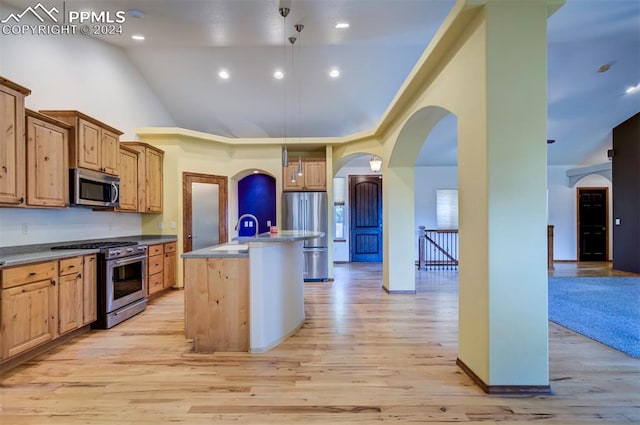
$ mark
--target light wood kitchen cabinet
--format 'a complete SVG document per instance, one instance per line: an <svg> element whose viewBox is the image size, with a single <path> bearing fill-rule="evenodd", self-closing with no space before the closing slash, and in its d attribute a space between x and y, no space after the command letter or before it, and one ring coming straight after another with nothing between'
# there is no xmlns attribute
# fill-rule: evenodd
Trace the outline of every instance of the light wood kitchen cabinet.
<svg viewBox="0 0 640 425"><path fill-rule="evenodd" d="M163 285L164 289L172 288L176 283L177 256L176 255L176 242L164 244L164 252L163 275Z"/></svg>
<svg viewBox="0 0 640 425"><path fill-rule="evenodd" d="M36 207L52 207L63 208L69 206L69 186L68 145L70 126L52 118L27 109L26 114L26 158L27 190L26 205Z"/></svg>
<svg viewBox="0 0 640 425"><path fill-rule="evenodd" d="M69 259L59 260L59 266L60 274L58 286L58 333L61 335L81 327L83 323L83 305L82 307L84 289L83 278L83 264L82 257L75 257Z"/></svg>
<svg viewBox="0 0 640 425"><path fill-rule="evenodd" d="M77 111L69 110L41 110L40 113L53 117L70 125L72 128L69 146L69 163L71 168L84 168L114 175L118 175L119 145L119 136L124 133L94 118Z"/></svg>
<svg viewBox="0 0 640 425"><path fill-rule="evenodd" d="M148 246L147 278L148 276L148 295L152 295L164 289L164 279L163 275L164 263L164 244L157 244Z"/></svg>
<svg viewBox="0 0 640 425"><path fill-rule="evenodd" d="M138 212L138 162L139 152L121 144L119 154L120 196L119 194L120 205L117 211L123 211Z"/></svg>
<svg viewBox="0 0 640 425"><path fill-rule="evenodd" d="M30 90L10 81L0 77L0 115L0 206L18 206L23 204L25 199L25 127L25 115L24 98L30 94Z"/></svg>
<svg viewBox="0 0 640 425"><path fill-rule="evenodd" d="M149 245L148 250L147 275L148 283L148 295L153 295L158 293L175 285L176 281L177 260L176 246L176 242L166 242L168 243Z"/></svg>
<svg viewBox="0 0 640 425"><path fill-rule="evenodd" d="M97 320L97 256L95 254L91 255L83 256L83 319L82 324L87 325Z"/></svg>
<svg viewBox="0 0 640 425"><path fill-rule="evenodd" d="M291 161L288 166L283 168L283 191L322 191L326 190L326 162L323 160L307 160L302 160L303 168L303 176L297 176L298 165L298 161ZM296 182L291 182L291 176L293 172L296 176Z"/></svg>
<svg viewBox="0 0 640 425"><path fill-rule="evenodd" d="M57 294L58 264L55 260L34 265L22 266L4 269L0 271L2 278L1 284L0 301L1 312L0 317L0 343L3 360L17 355L49 341L55 337L56 331L57 309Z"/></svg>
<svg viewBox="0 0 640 425"><path fill-rule="evenodd" d="M161 213L163 209L163 166L164 152L154 146L140 142L123 142L120 144L139 152L138 165L138 211L146 213Z"/></svg>

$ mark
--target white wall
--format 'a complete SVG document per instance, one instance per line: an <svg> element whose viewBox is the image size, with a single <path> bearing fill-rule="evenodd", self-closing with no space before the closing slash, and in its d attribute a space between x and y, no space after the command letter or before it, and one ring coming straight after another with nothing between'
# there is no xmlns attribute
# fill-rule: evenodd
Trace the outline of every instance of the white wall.
<svg viewBox="0 0 640 425"><path fill-rule="evenodd" d="M92 37L78 35L64 36L27 35L23 36L1 35L0 40L0 75L32 90L32 94L26 98L26 107L32 109L71 109L78 110L124 132L120 140L136 140L135 129L140 127L163 126L175 126L174 121L137 69L132 64L123 50ZM137 234L141 234L141 223L140 214L96 212L86 209L73 208L62 210L31 210L11 208L0 208L0 246L9 246ZM0 10L3 17L14 10L2 4ZM23 234L22 224L26 224L27 235Z"/></svg>
<svg viewBox="0 0 640 425"><path fill-rule="evenodd" d="M577 261L576 216L576 193L578 187L609 187L609 255L611 260L612 248L612 189L611 182L604 177L597 175L589 175L580 180L574 188L570 188L566 171L577 166L548 166L548 173L549 212L548 223L554 225L554 258L558 260ZM415 167L415 218L416 226L423 225L427 228L436 228L436 189L457 189L457 167ZM416 245L415 258L418 259L417 248L418 229L416 228Z"/></svg>

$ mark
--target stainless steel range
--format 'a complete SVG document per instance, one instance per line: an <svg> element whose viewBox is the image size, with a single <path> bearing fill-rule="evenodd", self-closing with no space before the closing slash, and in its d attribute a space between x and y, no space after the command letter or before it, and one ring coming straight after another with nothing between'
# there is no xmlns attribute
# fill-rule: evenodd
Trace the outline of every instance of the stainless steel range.
<svg viewBox="0 0 640 425"><path fill-rule="evenodd" d="M97 296L97 302L98 318L91 328L100 329L108 329L145 310L147 305L146 290L146 279L147 245L140 245L134 241L109 241L104 242L80 243L54 247L51 249L99 249L98 257Z"/></svg>

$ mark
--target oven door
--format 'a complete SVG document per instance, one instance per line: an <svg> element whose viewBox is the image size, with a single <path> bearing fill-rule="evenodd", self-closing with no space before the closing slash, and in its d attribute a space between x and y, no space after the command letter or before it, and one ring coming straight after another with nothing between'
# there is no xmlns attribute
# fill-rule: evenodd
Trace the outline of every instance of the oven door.
<svg viewBox="0 0 640 425"><path fill-rule="evenodd" d="M147 255L140 255L110 260L106 260L106 313L112 312L146 296L146 267Z"/></svg>

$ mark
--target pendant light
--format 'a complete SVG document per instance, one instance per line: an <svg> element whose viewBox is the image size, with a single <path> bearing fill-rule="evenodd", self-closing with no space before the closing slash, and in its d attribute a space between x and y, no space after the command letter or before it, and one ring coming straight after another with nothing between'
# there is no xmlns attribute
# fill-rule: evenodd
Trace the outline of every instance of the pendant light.
<svg viewBox="0 0 640 425"><path fill-rule="evenodd" d="M288 165L287 134L286 136L287 131L286 118L287 120L286 93L286 82L283 86L283 90L284 128L284 144L282 148L282 167L287 167ZM278 9L280 14L284 20L283 33L283 69L287 68L286 67L286 19L291 9L286 7L282 7Z"/></svg>
<svg viewBox="0 0 640 425"><path fill-rule="evenodd" d="M294 36L290 36L288 39L291 45L292 49L292 75L296 75L295 66L295 45L297 38ZM302 177L302 166L301 157L299 156L298 160L297 175ZM291 182L294 183L296 182L296 171L292 168L291 173L292 177Z"/></svg>
<svg viewBox="0 0 640 425"><path fill-rule="evenodd" d="M301 142L302 129L301 124L301 74L303 74L299 71L296 75L298 82L298 126L299 142ZM301 156L299 156L298 161L298 167L297 172L298 176L303 176L303 166ZM305 26L301 24L296 24L294 27L298 34L298 39L302 40L301 39L301 33ZM301 43L298 43L298 52L300 53L300 48ZM298 60L300 63L300 55L298 53Z"/></svg>
<svg viewBox="0 0 640 425"><path fill-rule="evenodd" d="M369 162L371 171L375 172L379 172L381 169L382 164L382 160L378 157L374 155L375 156L372 156Z"/></svg>

